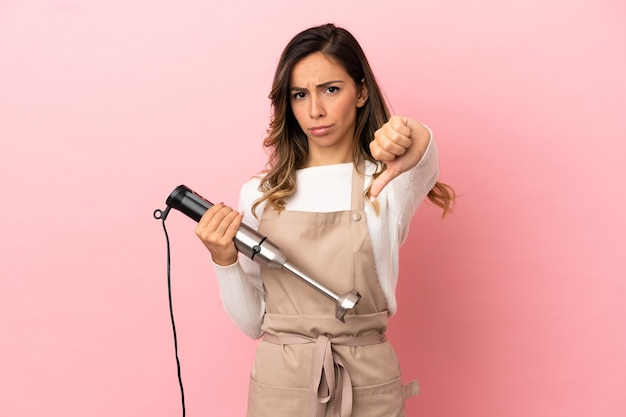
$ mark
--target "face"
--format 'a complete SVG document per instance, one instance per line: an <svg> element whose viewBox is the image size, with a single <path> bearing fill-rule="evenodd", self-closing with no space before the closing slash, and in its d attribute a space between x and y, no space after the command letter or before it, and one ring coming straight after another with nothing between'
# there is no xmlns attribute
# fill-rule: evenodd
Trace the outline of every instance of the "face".
<svg viewBox="0 0 626 417"><path fill-rule="evenodd" d="M352 151L356 122L357 108L362 107L367 99L367 91L364 84L357 86L342 66L319 52L304 57L294 65L290 78L290 102L292 110L296 119L307 138L309 152L307 166L325 165L339 163L352 162Z"/></svg>

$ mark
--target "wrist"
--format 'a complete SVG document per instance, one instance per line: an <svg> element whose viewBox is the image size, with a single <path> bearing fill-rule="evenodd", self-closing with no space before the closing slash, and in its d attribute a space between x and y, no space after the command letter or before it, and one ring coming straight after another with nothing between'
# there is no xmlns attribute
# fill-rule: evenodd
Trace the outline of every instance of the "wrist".
<svg viewBox="0 0 626 417"><path fill-rule="evenodd" d="M237 264L238 260L238 257L236 256L233 258L216 258L212 256L211 259L212 263L217 267L222 268L227 268Z"/></svg>

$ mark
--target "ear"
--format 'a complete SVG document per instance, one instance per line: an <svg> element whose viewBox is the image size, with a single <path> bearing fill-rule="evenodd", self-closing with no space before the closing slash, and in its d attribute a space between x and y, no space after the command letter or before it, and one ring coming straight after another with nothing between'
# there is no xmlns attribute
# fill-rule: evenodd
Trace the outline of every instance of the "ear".
<svg viewBox="0 0 626 417"><path fill-rule="evenodd" d="M357 100L357 107L359 108L364 106L368 99L368 91L364 79L362 79L360 85L356 88L358 89Z"/></svg>

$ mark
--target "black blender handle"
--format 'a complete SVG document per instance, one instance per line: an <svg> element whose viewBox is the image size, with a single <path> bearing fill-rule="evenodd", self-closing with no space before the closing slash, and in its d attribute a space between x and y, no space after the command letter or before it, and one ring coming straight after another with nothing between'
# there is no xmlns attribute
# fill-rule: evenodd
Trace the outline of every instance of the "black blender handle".
<svg viewBox="0 0 626 417"><path fill-rule="evenodd" d="M212 203L193 191L185 185L180 185L175 188L169 196L166 201L167 206L176 209L180 211L197 222L199 222L206 211L214 205Z"/></svg>

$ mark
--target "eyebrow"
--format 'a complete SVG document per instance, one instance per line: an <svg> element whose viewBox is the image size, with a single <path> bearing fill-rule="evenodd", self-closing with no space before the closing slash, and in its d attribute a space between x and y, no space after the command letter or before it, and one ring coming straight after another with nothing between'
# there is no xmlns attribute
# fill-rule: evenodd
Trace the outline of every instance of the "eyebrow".
<svg viewBox="0 0 626 417"><path fill-rule="evenodd" d="M345 81L341 80L331 80L333 81L329 81L316 85L316 88L324 88L336 83L345 83ZM293 86L294 87L290 87L290 91L306 91L307 89L303 87L299 87Z"/></svg>

